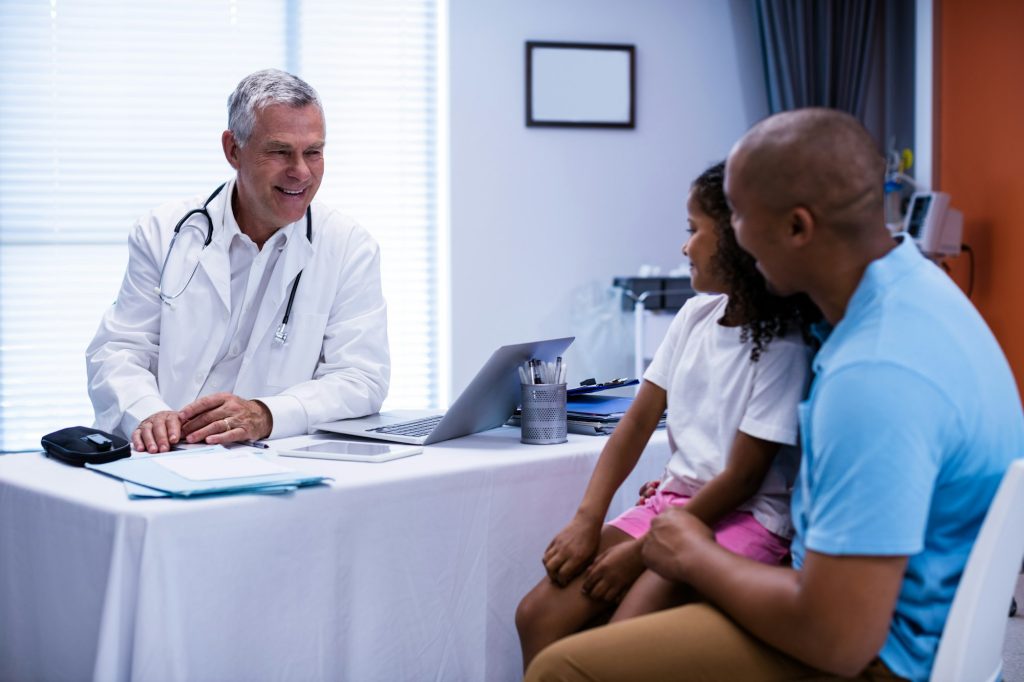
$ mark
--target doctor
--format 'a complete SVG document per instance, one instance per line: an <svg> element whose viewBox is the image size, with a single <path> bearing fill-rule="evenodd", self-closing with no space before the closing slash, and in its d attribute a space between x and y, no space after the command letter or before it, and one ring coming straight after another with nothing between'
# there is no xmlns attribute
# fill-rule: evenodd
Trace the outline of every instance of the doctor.
<svg viewBox="0 0 1024 682"><path fill-rule="evenodd" d="M306 82L279 70L264 70L245 77L228 99L228 129L222 133L223 152L236 174L206 205L209 221L198 211L186 220L168 257L176 226L187 213L203 207L206 196L160 206L137 222L129 236L129 264L115 304L106 312L86 353L89 389L98 428L129 435L136 449L163 453L179 442L218 444L307 433L316 423L378 412L387 392L390 372L385 303L381 291L378 245L360 225L314 200L324 171L325 122L319 96Z"/></svg>

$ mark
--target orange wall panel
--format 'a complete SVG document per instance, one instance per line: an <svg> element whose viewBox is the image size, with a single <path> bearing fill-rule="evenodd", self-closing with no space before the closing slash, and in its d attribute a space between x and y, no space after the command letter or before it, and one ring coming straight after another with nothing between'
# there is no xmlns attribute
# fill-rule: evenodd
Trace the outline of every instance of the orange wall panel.
<svg viewBox="0 0 1024 682"><path fill-rule="evenodd" d="M975 252L974 289L972 299L996 335L1010 361L1020 389L1024 389L1024 243L1024 3L1020 0L936 0L935 65L936 188L951 194L951 204L964 213L964 240ZM968 279L968 260L965 254L951 263L953 278L966 290Z"/></svg>

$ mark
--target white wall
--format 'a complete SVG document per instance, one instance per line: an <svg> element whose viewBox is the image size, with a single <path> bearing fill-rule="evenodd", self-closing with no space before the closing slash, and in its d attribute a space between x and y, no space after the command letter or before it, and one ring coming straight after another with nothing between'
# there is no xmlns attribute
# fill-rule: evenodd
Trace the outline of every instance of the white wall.
<svg viewBox="0 0 1024 682"><path fill-rule="evenodd" d="M610 284L613 276L634 274L642 263L658 264L666 271L679 264L685 226L685 201L689 182L710 163L725 157L734 141L755 121L768 114L752 3L738 0L449 0L450 80L450 239L452 395L457 395L493 350L503 344L564 335L580 335L584 328L581 302ZM524 116L524 44L528 39L636 44L637 64L636 130L525 128ZM609 379L588 352L601 342L589 333L570 349L570 381L595 374ZM622 348L623 367L629 366L632 347ZM602 342L621 345L614 334Z"/></svg>

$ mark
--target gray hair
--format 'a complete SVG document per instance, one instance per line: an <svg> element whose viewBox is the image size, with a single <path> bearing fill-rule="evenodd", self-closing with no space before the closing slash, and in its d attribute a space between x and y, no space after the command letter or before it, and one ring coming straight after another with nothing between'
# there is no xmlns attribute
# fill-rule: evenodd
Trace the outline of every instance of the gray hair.
<svg viewBox="0 0 1024 682"><path fill-rule="evenodd" d="M297 108L315 104L323 117L323 109L319 96L314 88L298 77L277 69L266 69L250 74L241 80L234 91L228 98L228 127L240 147L245 145L252 133L257 112L267 106L274 104L284 104Z"/></svg>

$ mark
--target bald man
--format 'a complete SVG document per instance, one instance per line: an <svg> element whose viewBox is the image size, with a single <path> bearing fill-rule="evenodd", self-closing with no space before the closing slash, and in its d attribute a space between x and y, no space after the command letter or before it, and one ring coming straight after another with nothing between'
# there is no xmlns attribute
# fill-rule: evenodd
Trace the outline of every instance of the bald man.
<svg viewBox="0 0 1024 682"><path fill-rule="evenodd" d="M526 680L662 680L927 679L956 586L991 499L1011 460L1024 455L1024 415L1011 371L998 344L972 305L938 267L923 257L909 238L897 244L885 229L883 214L883 163L870 136L853 117L828 109L806 109L776 115L757 124L736 144L727 162L726 189L738 242L755 257L770 286L781 294L806 292L820 308L833 328L814 361L815 381L800 411L803 458L793 496L793 567L769 567L732 554L715 543L710 529L680 507L656 518L642 551L648 568L671 580L693 586L706 601L576 634L549 647L531 665Z"/></svg>

